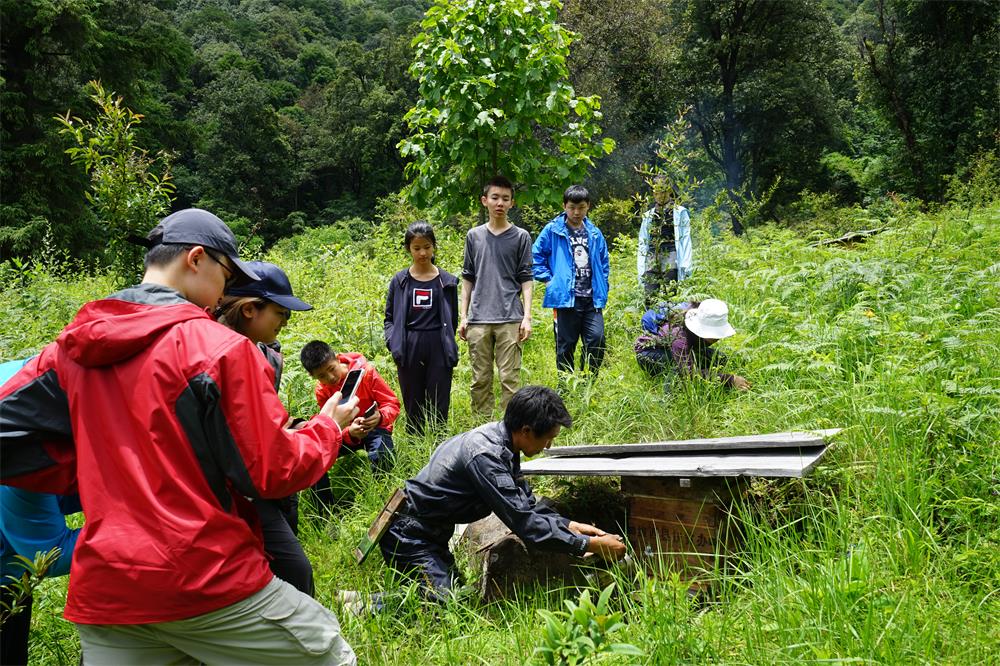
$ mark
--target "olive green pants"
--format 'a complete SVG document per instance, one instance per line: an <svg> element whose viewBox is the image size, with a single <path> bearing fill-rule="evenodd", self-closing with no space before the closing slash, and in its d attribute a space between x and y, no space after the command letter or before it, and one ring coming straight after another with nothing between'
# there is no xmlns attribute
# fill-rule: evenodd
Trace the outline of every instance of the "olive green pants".
<svg viewBox="0 0 1000 666"><path fill-rule="evenodd" d="M510 399L520 386L520 373L522 357L522 344L518 341L520 321L515 322L492 324L469 324L466 333L472 370L471 400L473 412L481 417L491 418L495 401L493 387L493 367L495 361L501 389L500 410L504 410Z"/></svg>

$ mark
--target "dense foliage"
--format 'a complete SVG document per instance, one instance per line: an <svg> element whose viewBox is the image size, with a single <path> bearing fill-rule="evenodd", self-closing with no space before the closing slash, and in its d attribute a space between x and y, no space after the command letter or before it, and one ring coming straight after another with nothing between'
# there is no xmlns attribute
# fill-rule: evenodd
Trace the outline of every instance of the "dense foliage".
<svg viewBox="0 0 1000 666"><path fill-rule="evenodd" d="M624 236L614 244L607 324L610 350L599 382L571 381L566 396L576 422L557 443L612 443L827 427L846 428L821 466L805 481L758 481L742 513L745 540L735 571L707 574L716 583L714 596L693 600L673 577L647 578L626 570L611 574L619 592L607 603L623 620L609 640L638 647L642 657L619 657L622 663L783 663L833 660L890 663L989 663L999 651L1000 514L997 510L1000 424L1000 264L1000 215L995 192L977 186L955 193L962 204L928 216L901 201L885 219L888 229L855 247L814 246L780 225L752 228L742 237L713 240L706 219L694 217L697 270L682 295L728 300L738 335L722 343L733 367L755 385L746 395L700 381L664 392L662 383L642 375L632 354L643 297L634 275L635 239ZM295 316L281 336L289 357L281 395L294 415L314 411L310 380L294 359L302 344L316 337L369 356L394 384L392 363L380 337L386 280L408 260L398 245L411 212L386 209L380 222L312 230L278 243L267 257L287 268L297 292L318 307ZM466 601L428 610L411 594L398 611L362 618L344 617L345 633L365 664L522 664L540 647L558 645L565 655L580 647L572 626L550 628L539 621L538 610L559 611L580 592L531 586L516 599L484 606ZM350 552L392 488L423 465L438 438L409 438L398 433L399 466L389 478L373 479L362 456L345 456L334 469L344 504L332 520L306 519L305 546L315 566L319 599L332 607L337 589L394 589L378 557L358 568ZM0 358L22 358L53 338L82 302L112 290L112 275L60 275L58 264L21 266L0 264ZM76 663L78 650L73 626L57 618L64 601L65 580L54 580L37 593L32 648L39 663ZM535 299L535 333L525 346L524 381L556 385L553 342L544 325L551 315ZM468 401L469 367L464 352L456 374L450 433L475 426ZM438 264L453 270L461 263L461 233L442 227ZM567 487L550 479L537 483L543 493L564 493ZM598 494L604 483L575 485L573 492ZM844 209L844 217L883 213Z"/></svg>
<svg viewBox="0 0 1000 666"><path fill-rule="evenodd" d="M445 213L463 213L480 206L475 195L494 174L503 173L515 183L518 201L524 204L544 204L558 201L566 184L583 180L597 157L613 150L614 140L601 137L599 96L578 97L568 82L567 56L574 35L555 22L560 5L558 1L498 0L493 2L437 0L427 13L416 41L415 60L410 70L419 83L420 98L405 118L412 134L400 144L401 154L411 160L405 171L412 179L407 191L417 205Z"/></svg>
<svg viewBox="0 0 1000 666"><path fill-rule="evenodd" d="M125 106L144 117L139 142L152 155L163 149L176 155L177 207L201 203L242 229L253 230L269 242L304 228L371 211L377 198L402 187L402 161L395 147L403 132L402 115L412 105L415 87L406 70L413 55L409 43L427 4L424 0L309 1L206 0L142 2L135 0L5 0L0 5L3 21L0 42L2 66L2 202L0 206L0 256L30 255L45 234L80 257L100 253L107 240L99 213L86 206L87 177L63 152L72 143L59 135L56 114L93 118L86 83L99 79L107 91L123 96Z"/></svg>
<svg viewBox="0 0 1000 666"><path fill-rule="evenodd" d="M198 204L219 213L244 236L255 235L266 244L308 228L373 213L378 200L405 187L404 164L412 158L415 192L430 178L454 175L478 158L481 170L502 169L523 177L526 196L546 208L559 206L558 192L587 169L585 181L600 197L629 198L645 186L634 166L651 161L665 126L690 105L692 174L706 183L694 208L707 205L725 188L727 210L739 224L746 202L773 191L761 214L782 219L803 190L833 197L832 204L874 204L891 192L933 204L946 197L947 176L966 176L977 155L996 147L1000 114L994 77L1000 57L1000 17L992 1L928 2L909 0L566 0L555 16L556 3L536 3L519 17L498 11L514 2L441 3L433 30L445 42L432 49L427 39L413 43L432 0L0 0L3 28L0 32L0 257L35 255L46 237L75 256L99 262L109 241L107 220L85 200L88 177L63 151L72 145L53 117L67 114L93 120L86 82L98 80L143 119L136 144L150 154L175 154L176 207ZM446 78L458 76L457 61L447 61L448 37L463 39L491 62L473 59L469 88L490 98L480 110L455 117L468 131L442 127L450 138L431 152L400 155L397 145L407 135L406 112L430 139L442 112ZM596 105L582 102L581 118L563 108L573 96L586 101L597 94L601 101L601 135L585 130L595 117ZM435 199L462 210L476 197L465 181ZM546 156L560 155L559 141L545 130L578 132L559 159L538 158L536 140ZM451 72L428 86L415 80L433 68ZM538 59L519 53L530 44L545 44ZM604 156L601 137L613 139L619 149ZM465 33L455 32L464 11ZM563 25L578 36L571 44Z"/></svg>

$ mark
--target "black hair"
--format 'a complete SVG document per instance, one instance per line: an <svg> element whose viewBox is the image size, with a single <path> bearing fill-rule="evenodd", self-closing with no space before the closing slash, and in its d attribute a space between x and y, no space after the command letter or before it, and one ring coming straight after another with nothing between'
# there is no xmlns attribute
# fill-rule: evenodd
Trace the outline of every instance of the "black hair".
<svg viewBox="0 0 1000 666"><path fill-rule="evenodd" d="M503 423L511 435L527 425L537 435L547 434L556 426L571 427L572 418L559 394L549 387L535 385L521 388L511 398L506 408Z"/></svg>
<svg viewBox="0 0 1000 666"><path fill-rule="evenodd" d="M307 372L311 373L326 364L329 360L335 357L334 353L329 345L323 341L313 340L305 345L300 352L300 361Z"/></svg>
<svg viewBox="0 0 1000 666"><path fill-rule="evenodd" d="M196 245L186 244L162 243L153 246L147 250L144 259L144 268L148 269L151 267L163 267L171 263L178 257L190 251Z"/></svg>
<svg viewBox="0 0 1000 666"><path fill-rule="evenodd" d="M590 198L588 190L581 185L573 185L565 190L563 197L563 203L565 204L569 202L576 203L586 202L590 204Z"/></svg>
<svg viewBox="0 0 1000 666"><path fill-rule="evenodd" d="M482 196L487 196L491 187L493 187L510 190L512 197L514 193L514 185L507 177L497 174L490 179L484 186L482 192Z"/></svg>
<svg viewBox="0 0 1000 666"><path fill-rule="evenodd" d="M408 250L412 241L418 238L427 238L434 247L437 247L435 234L431 225L426 220L417 220L409 225L404 236L404 249Z"/></svg>

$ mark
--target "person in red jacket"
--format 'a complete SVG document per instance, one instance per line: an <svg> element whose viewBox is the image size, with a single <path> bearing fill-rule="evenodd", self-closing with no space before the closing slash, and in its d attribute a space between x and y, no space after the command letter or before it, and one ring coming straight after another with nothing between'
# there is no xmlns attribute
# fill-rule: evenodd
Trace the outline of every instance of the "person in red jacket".
<svg viewBox="0 0 1000 666"><path fill-rule="evenodd" d="M316 380L315 395L318 405L324 405L335 392L340 392L349 371L363 368L365 372L356 392L359 414L345 432L344 445L354 449L365 448L374 472L383 473L392 468L394 443L392 437L393 425L400 412L400 404L396 395L370 362L360 353L348 353L336 354L325 342L314 340L305 345L300 353L300 359L305 369ZM314 489L324 507L329 508L334 500L322 477Z"/></svg>
<svg viewBox="0 0 1000 666"><path fill-rule="evenodd" d="M295 431L284 428L289 419L274 389L274 372L250 340L214 321L206 311L218 305L227 283L252 281L258 276L238 259L234 235L218 217L199 209L184 209L163 219L143 242L148 248L143 283L85 305L58 338L0 388L0 470L5 484L64 495L78 489L87 520L79 535L72 563L65 618L78 624L84 663L238 663L355 664L356 658L332 612L271 573L258 530L248 522L248 498L281 498L313 484L337 458L344 428L357 412L355 400L339 406L336 394L307 424Z"/></svg>

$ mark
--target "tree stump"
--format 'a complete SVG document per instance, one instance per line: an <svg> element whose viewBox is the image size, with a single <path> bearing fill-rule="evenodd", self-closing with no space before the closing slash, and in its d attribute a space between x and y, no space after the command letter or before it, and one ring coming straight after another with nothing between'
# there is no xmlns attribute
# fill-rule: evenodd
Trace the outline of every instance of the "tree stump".
<svg viewBox="0 0 1000 666"><path fill-rule="evenodd" d="M518 588L537 583L549 586L573 585L585 582L584 573L578 565L582 562L580 557L530 548L501 521L495 514L491 515L468 526L459 540L458 549L466 553L473 568L478 571L477 591L485 601L511 597Z"/></svg>

